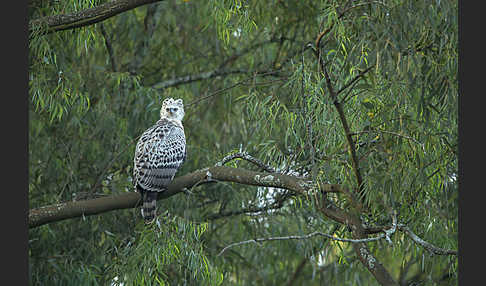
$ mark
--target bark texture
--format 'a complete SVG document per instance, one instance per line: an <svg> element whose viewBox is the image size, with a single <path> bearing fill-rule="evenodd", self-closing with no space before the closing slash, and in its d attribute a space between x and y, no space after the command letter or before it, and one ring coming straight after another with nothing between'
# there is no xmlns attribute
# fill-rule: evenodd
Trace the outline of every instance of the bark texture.
<svg viewBox="0 0 486 286"><path fill-rule="evenodd" d="M168 191L159 194L158 200L165 199L193 186L210 182L219 181L227 181L250 185L282 188L290 190L296 193L304 194L311 187L308 181L304 179L287 175L252 171L239 168L234 168L222 166L217 166L203 169L175 178L169 186ZM136 207L140 204L140 195L136 192L129 192L111 196L87 200L66 202L33 209L29 211L28 222L29 228L40 226L44 224L50 223L67 219L98 214L114 210L131 208ZM322 192L345 192L340 185L330 184L320 186Z"/></svg>
<svg viewBox="0 0 486 286"><path fill-rule="evenodd" d="M96 7L86 9L70 14L64 14L48 16L32 20L29 23L29 34L36 32L43 34L86 26L94 24L124 12L143 5L162 1L164 0L117 0L102 4Z"/></svg>

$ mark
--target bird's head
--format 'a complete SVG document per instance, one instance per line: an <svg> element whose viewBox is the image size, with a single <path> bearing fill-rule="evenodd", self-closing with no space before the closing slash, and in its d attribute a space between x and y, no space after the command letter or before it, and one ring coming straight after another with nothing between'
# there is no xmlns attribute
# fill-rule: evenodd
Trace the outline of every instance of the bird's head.
<svg viewBox="0 0 486 286"><path fill-rule="evenodd" d="M168 98L163 101L161 110L160 111L161 118L167 118L171 120L183 121L182 120L185 114L184 110L183 103L182 99L179 99L175 100L172 98Z"/></svg>

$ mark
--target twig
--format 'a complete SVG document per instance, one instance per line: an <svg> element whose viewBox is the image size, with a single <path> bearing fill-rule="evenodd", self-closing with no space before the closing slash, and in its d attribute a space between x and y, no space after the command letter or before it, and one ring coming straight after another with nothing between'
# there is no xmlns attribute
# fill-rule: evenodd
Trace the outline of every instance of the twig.
<svg viewBox="0 0 486 286"><path fill-rule="evenodd" d="M311 163L311 177L315 182L317 175L317 171L315 153L315 148L313 142L313 128L312 115L308 108L308 104L306 98L311 96L305 94L304 79L304 53L307 48L308 47L304 46L302 51L301 60L302 69L301 86L301 96L303 100L304 121L306 121L306 128L308 141L306 143L310 151Z"/></svg>
<svg viewBox="0 0 486 286"><path fill-rule="evenodd" d="M354 132L350 134L352 136L364 133L369 133L373 132L382 133L388 134L404 138L412 141L415 143L419 144L424 152L425 152L425 144L418 141L415 138L398 133L390 131L373 129L371 130L365 130Z"/></svg>
<svg viewBox="0 0 486 286"><path fill-rule="evenodd" d="M417 257L413 257L409 260L406 263L403 268L402 266L398 277L399 284L402 285L411 285L408 283L406 278L412 265L416 263L417 261Z"/></svg>
<svg viewBox="0 0 486 286"><path fill-rule="evenodd" d="M272 71L268 71L258 72L254 75L238 82L228 87L224 88L223 88L212 93L201 97L187 104L184 106L189 107L202 101L219 94L236 87L240 85L244 85L245 84L249 81L253 80L256 75L263 76L265 76L275 74L279 72L280 71L274 70L270 70Z"/></svg>
<svg viewBox="0 0 486 286"><path fill-rule="evenodd" d="M277 237L259 238L242 241L230 244L222 249L217 256L222 254L228 249L235 246L252 243L258 243L270 241L308 239L317 236L322 236L337 241L355 243L362 243L376 241L380 240L384 238L391 244L390 236L394 234L398 228L406 234L416 243L423 247L432 254L439 255L457 255L457 251L437 247L427 242L419 237L409 229L406 225L397 223L396 213L394 212L392 216L392 227L383 227L380 231L384 232L375 237L359 239L353 239L341 238L328 234L320 232L313 232L309 234L300 236L294 235Z"/></svg>
<svg viewBox="0 0 486 286"><path fill-rule="evenodd" d="M350 96L349 96L351 92L354 89L350 88L352 89L349 89L347 93L342 97L341 102L344 104L346 104L350 99L359 95L365 92L366 91L367 91L366 89L358 91L358 92Z"/></svg>
<svg viewBox="0 0 486 286"><path fill-rule="evenodd" d="M234 153L224 157L222 160L215 164L215 166L222 166L230 161L235 159L238 158L243 159L252 163L258 166L265 171L272 173L278 173L276 169L264 163L260 160L250 155L245 151L241 152Z"/></svg>
<svg viewBox="0 0 486 286"><path fill-rule="evenodd" d="M374 4L378 4L385 5L385 4L378 1L370 1L372 2L361 3L354 5L344 9L338 16L337 19L340 20L349 10L365 5ZM335 22L333 22L328 28L319 34L315 42L315 46L316 50L319 50L319 45L323 37L330 32L330 31L334 26ZM350 1L344 6L346 7L352 1Z"/></svg>
<svg viewBox="0 0 486 286"><path fill-rule="evenodd" d="M107 49L113 73L114 72L118 71L117 70L114 54L110 39L109 38L104 27L103 23L100 23L100 30L105 42L105 45Z"/></svg>
<svg viewBox="0 0 486 286"><path fill-rule="evenodd" d="M369 1L371 2L359 3L350 7L346 9L339 15L338 19L340 19L345 13L354 8L355 8L366 5L373 4L378 4L382 5L386 7L387 6L383 3L379 1Z"/></svg>
<svg viewBox="0 0 486 286"><path fill-rule="evenodd" d="M323 236L330 239L337 241L343 242L358 243L370 242L379 240L386 236L384 234L380 234L379 236L370 238L360 239L350 239L335 237L332 235L320 232L313 232L307 235L299 236L293 235L280 237L258 238L249 240L233 243L225 247L219 252L217 256L219 256L223 253L228 249L235 246L251 243L257 243L270 241L291 240L307 239L311 238L315 236Z"/></svg>
<svg viewBox="0 0 486 286"><path fill-rule="evenodd" d="M408 236L416 243L422 246L428 251L433 254L438 255L457 255L459 251L440 248L424 240L411 231L409 227L404 224L398 224L397 222L396 227L397 229L403 232ZM395 226L383 226L369 227L365 229L365 233L368 234L377 233L382 231L386 233L391 232L390 230Z"/></svg>
<svg viewBox="0 0 486 286"><path fill-rule="evenodd" d="M455 250L452 250L440 248L433 245L422 239L410 230L407 226L403 225L398 225L398 228L406 234L416 243L422 246L423 247L432 254L439 255L456 255L459 253Z"/></svg>
<svg viewBox="0 0 486 286"><path fill-rule="evenodd" d="M243 69L235 69L231 70L221 69L218 69L194 75L189 75L183 76L168 80L157 83L151 87L158 90L166 89L164 88L177 86L181 84L191 83L191 82L213 78L218 76L222 76L232 74L243 73L247 73L250 71Z"/></svg>
<svg viewBox="0 0 486 286"><path fill-rule="evenodd" d="M229 245L225 247L219 252L217 256L219 256L225 252L228 249L235 246L252 243L258 243L270 241L290 240L307 239L311 238L315 236L323 236L330 239L337 241L343 242L358 243L362 243L376 241L380 240L384 238L391 244L390 236L395 232L397 228L401 230L407 234L413 241L422 246L432 254L441 255L457 255L457 251L453 250L439 248L425 241L413 233L407 226L396 223L396 216L393 216L393 220L392 227L387 230L382 230L385 232L375 237L370 238L358 239L350 239L335 237L329 234L324 233L320 232L313 232L309 234L301 236L297 236L295 235L279 237L259 238L237 242Z"/></svg>
<svg viewBox="0 0 486 286"><path fill-rule="evenodd" d="M246 80L242 81L240 81L230 86L216 91L208 95L206 95L191 102L185 105L185 106L189 107L202 101L209 98L219 94L236 87L244 83Z"/></svg>
<svg viewBox="0 0 486 286"><path fill-rule="evenodd" d="M106 165L97 178L96 182L90 190L89 193L94 193L96 189L98 189L101 184L102 180L105 176L110 167L117 161L122 154L125 154L128 148L137 142L141 135L140 135L134 139L128 144L109 161Z"/></svg>
<svg viewBox="0 0 486 286"><path fill-rule="evenodd" d="M257 49L265 45L275 43L280 43L287 40L288 41L292 41L295 39L291 39L281 36L283 37L274 37L268 40L262 41L260 42L245 48L238 52L237 52L225 60L223 62L219 67L222 68L230 63L234 62L236 59L246 54L247 54L253 50Z"/></svg>
<svg viewBox="0 0 486 286"><path fill-rule="evenodd" d="M337 95L338 95L362 77L376 65L371 65L363 71L361 72L350 81L343 86L336 94Z"/></svg>
<svg viewBox="0 0 486 286"><path fill-rule="evenodd" d="M339 115L340 120L344 130L345 135L348 145L352 161L353 170L355 174L357 182L358 188L358 192L361 196L363 193L363 181L360 169L359 168L359 161L356 152L355 145L353 139L351 135L349 126L341 104L337 99L337 95L335 91L331 82L330 77L325 66L325 65L320 57L319 51L317 54L318 58L321 68L321 72L323 72L326 80L326 85L328 90L334 106ZM364 204L365 200L364 196L362 197L361 203Z"/></svg>
<svg viewBox="0 0 486 286"><path fill-rule="evenodd" d="M392 220L392 228L388 229L389 230L384 230L385 236L386 239L389 244L392 244L392 242L390 238L391 235L396 232L397 226L397 216L395 211L393 211Z"/></svg>
<svg viewBox="0 0 486 286"><path fill-rule="evenodd" d="M232 216L235 216L243 214L251 214L269 211L272 210L277 210L283 207L283 203L285 200L281 201L280 201L261 207L250 207L243 209L232 211L223 212L210 214L204 218L204 221L209 220L214 220Z"/></svg>
<svg viewBox="0 0 486 286"><path fill-rule="evenodd" d="M294 284L294 283L297 279L300 274L301 274L302 270L306 264L309 260L308 258L304 257L299 264L293 274L291 278L287 284L287 286L290 286Z"/></svg>

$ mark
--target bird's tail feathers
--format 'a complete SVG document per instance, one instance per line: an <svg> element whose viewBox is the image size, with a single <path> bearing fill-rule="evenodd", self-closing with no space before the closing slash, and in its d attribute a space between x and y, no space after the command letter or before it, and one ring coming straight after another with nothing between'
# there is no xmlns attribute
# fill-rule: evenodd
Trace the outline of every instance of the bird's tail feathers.
<svg viewBox="0 0 486 286"><path fill-rule="evenodd" d="M150 223L155 219L156 213L156 208L157 192L156 192L147 191L143 193L143 203L141 211L142 212L142 216L144 219L146 223Z"/></svg>

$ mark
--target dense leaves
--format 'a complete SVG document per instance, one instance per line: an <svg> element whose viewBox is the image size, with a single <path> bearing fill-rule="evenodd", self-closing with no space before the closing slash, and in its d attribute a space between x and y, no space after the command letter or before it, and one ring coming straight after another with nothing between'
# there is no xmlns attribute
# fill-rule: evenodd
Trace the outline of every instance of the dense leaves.
<svg viewBox="0 0 486 286"><path fill-rule="evenodd" d="M444 249L457 249L457 144L458 140L457 121L457 1L220 1L191 1L169 0L138 7L92 25L45 34L43 24L32 28L29 40L29 208L133 191L131 177L135 142L142 132L158 119L161 102L168 97L183 98L186 111L184 122L189 155L178 175L214 165L229 153L245 151L281 172L306 177L317 185L324 183L340 184L355 194L359 190L369 209L363 213L345 194L333 193L325 196L335 206L358 215L365 226L390 226L393 214L422 239ZM313 190L307 195L295 195L286 190L223 182L201 185L158 203L161 226L144 227L138 208L51 223L29 230L29 276L32 285L281 285L377 285L377 279L360 261L350 244L319 237L234 246L218 257L220 250L231 243L254 238L299 235L318 231L349 239L353 230L320 211L321 197ZM397 282L406 285L414 282L426 285L457 285L457 257L453 255L432 255L403 232L394 233L391 245L385 240L367 243L369 249ZM35 1L29 3L30 20L53 15L69 14L102 4L108 1ZM258 166L237 158L226 166L258 170ZM363 178L362 186L357 185L356 168ZM356 151L357 163L355 167L350 148ZM351 136L354 146L350 146L346 131ZM335 102L340 102L342 114L338 112ZM329 86L337 94L334 101ZM343 116L349 129L344 129Z"/></svg>

